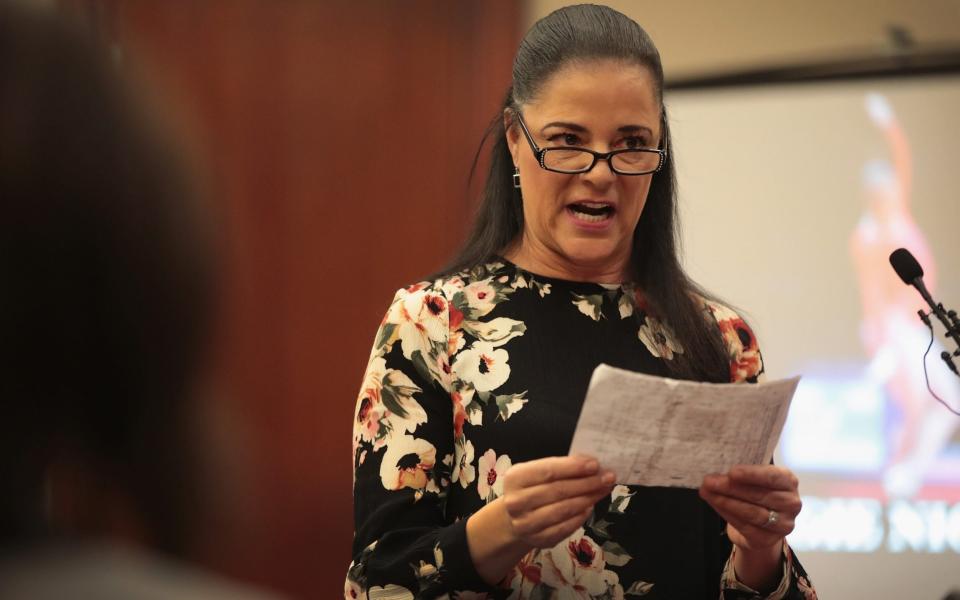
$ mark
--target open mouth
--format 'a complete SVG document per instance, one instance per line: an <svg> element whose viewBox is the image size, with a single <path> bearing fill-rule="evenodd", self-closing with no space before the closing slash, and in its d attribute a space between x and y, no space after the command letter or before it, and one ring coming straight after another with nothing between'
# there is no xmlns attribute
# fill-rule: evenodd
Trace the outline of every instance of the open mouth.
<svg viewBox="0 0 960 600"><path fill-rule="evenodd" d="M603 203L583 202L568 205L567 209L573 217L581 221L589 223L599 223L611 218L615 212L615 208L612 205Z"/></svg>

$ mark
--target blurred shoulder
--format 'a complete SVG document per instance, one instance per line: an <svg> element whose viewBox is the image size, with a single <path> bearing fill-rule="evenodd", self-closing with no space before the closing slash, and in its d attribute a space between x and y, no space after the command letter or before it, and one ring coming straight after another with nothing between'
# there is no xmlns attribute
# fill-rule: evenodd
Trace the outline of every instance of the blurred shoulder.
<svg viewBox="0 0 960 600"><path fill-rule="evenodd" d="M716 323L727 350L730 367L730 382L734 383L745 382L756 383L764 372L764 364L755 333L742 316L732 308L718 301L698 296L698 300L711 319Z"/></svg>

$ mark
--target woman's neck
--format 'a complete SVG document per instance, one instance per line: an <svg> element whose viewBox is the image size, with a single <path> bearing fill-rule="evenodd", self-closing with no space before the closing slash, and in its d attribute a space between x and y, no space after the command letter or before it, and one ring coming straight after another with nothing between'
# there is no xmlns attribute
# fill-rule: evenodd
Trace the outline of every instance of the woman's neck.
<svg viewBox="0 0 960 600"><path fill-rule="evenodd" d="M518 243L509 248L504 252L503 256L518 267L531 273L545 277L571 281L607 284L620 284L631 279L628 274L628 260L605 261L597 264L588 264L580 263L564 256L546 249L538 250L527 244Z"/></svg>

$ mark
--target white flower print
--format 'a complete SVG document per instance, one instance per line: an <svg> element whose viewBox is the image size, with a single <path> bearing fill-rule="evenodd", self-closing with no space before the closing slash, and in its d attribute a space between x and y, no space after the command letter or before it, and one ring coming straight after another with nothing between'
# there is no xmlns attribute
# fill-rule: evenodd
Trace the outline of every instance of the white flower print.
<svg viewBox="0 0 960 600"><path fill-rule="evenodd" d="M451 393L451 399L453 407L453 414L454 434L455 438L461 437L463 433L463 425L467 420L467 415L463 395L460 393L455 391Z"/></svg>
<svg viewBox="0 0 960 600"><path fill-rule="evenodd" d="M430 354L434 343L447 342L448 330L448 307L446 299L441 295L426 289L421 289L402 295L400 300L392 305L384 322L396 325L396 335L400 340L404 358L412 359L413 353L419 350L424 357Z"/></svg>
<svg viewBox="0 0 960 600"><path fill-rule="evenodd" d="M474 426L482 426L483 409L481 404L477 402L472 402L467 409L467 422Z"/></svg>
<svg viewBox="0 0 960 600"><path fill-rule="evenodd" d="M503 494L503 477L512 465L511 459L505 454L498 458L492 448L480 457L478 465L478 493L481 498L489 502Z"/></svg>
<svg viewBox="0 0 960 600"><path fill-rule="evenodd" d="M645 322L638 330L638 336L653 356L667 360L672 360L675 354L683 354L683 349L677 341L671 328L666 324L653 317L647 316Z"/></svg>
<svg viewBox="0 0 960 600"><path fill-rule="evenodd" d="M627 318L633 315L634 311L634 304L629 294L625 292L618 297L618 308L621 319Z"/></svg>
<svg viewBox="0 0 960 600"><path fill-rule="evenodd" d="M344 588L344 600L357 600L361 598L363 591L359 584L348 577L345 579Z"/></svg>
<svg viewBox="0 0 960 600"><path fill-rule="evenodd" d="M619 513L624 513L629 505L630 500L635 494L635 492L631 492L629 487L625 485L616 485L612 491L611 494L610 512Z"/></svg>
<svg viewBox="0 0 960 600"><path fill-rule="evenodd" d="M526 600L533 597L533 593L536 587L540 585L542 579L541 574L541 566L539 563L540 550L533 550L521 559L519 563L514 567L509 577L510 581L510 587L512 592L508 600Z"/></svg>
<svg viewBox="0 0 960 600"><path fill-rule="evenodd" d="M436 461L436 449L429 441L404 435L391 440L384 455L380 470L381 482L386 490L399 490L405 488L409 488L417 490L440 491L432 480L432 474Z"/></svg>
<svg viewBox="0 0 960 600"><path fill-rule="evenodd" d="M455 355L455 354L463 349L465 345L464 331L459 328L451 332L448 339L447 352L449 356Z"/></svg>
<svg viewBox="0 0 960 600"><path fill-rule="evenodd" d="M575 592L574 598L588 598L610 592L611 596L623 595L617 574L605 568L604 552L592 539L585 535L584 529L580 528L569 537L552 548L542 552L541 557L542 564L541 575L543 583L559 590Z"/></svg>
<svg viewBox="0 0 960 600"><path fill-rule="evenodd" d="M395 584L389 584L384 587L372 587L367 592L367 596L368 600L414 600L414 595L407 589Z"/></svg>
<svg viewBox="0 0 960 600"><path fill-rule="evenodd" d="M435 378L444 390L449 390L452 377L452 369L449 362L449 357L447 353L436 353L426 360L433 361L428 367L429 371L434 374Z"/></svg>
<svg viewBox="0 0 960 600"><path fill-rule="evenodd" d="M508 362L508 353L502 349L496 349L493 344L485 342L475 342L471 347L458 354L452 368L457 378L464 383L470 385L479 392L492 391L499 387L509 378L510 370Z"/></svg>
<svg viewBox="0 0 960 600"><path fill-rule="evenodd" d="M464 289L465 284L462 278L458 276L454 276L440 282L440 288L445 297L449 298L453 298L454 295Z"/></svg>
<svg viewBox="0 0 960 600"><path fill-rule="evenodd" d="M456 438L463 434L463 423L467 422L475 426L482 426L482 418L483 404L476 399L475 390L471 387L467 386L462 388L459 392L452 392L451 396L454 406L454 431Z"/></svg>
<svg viewBox="0 0 960 600"><path fill-rule="evenodd" d="M474 455L474 448L472 442L462 437L455 443L455 460L453 468L452 477L452 482L459 482L462 488L466 489L476 478L476 471L473 465Z"/></svg>
<svg viewBox="0 0 960 600"><path fill-rule="evenodd" d="M465 287L463 291L467 299L467 303L471 310L473 320L486 315L496 306L496 289L491 285L491 281L488 279L471 283Z"/></svg>
<svg viewBox="0 0 960 600"><path fill-rule="evenodd" d="M499 317L487 322L475 321L464 322L463 327L466 331L481 341L486 342L495 347L502 346L514 338L524 334L526 327L524 323L504 317Z"/></svg>
<svg viewBox="0 0 960 600"><path fill-rule="evenodd" d="M725 305L707 300L704 300L704 306L713 314L713 318L718 321L739 319L740 317L737 313Z"/></svg>
<svg viewBox="0 0 960 600"><path fill-rule="evenodd" d="M427 415L422 406L413 398L413 394L422 391L403 372L387 368L385 358L375 357L369 362L357 403L356 413L355 442L363 441L373 444L374 450L379 449L388 442L391 436L414 432L417 426L427 421Z"/></svg>

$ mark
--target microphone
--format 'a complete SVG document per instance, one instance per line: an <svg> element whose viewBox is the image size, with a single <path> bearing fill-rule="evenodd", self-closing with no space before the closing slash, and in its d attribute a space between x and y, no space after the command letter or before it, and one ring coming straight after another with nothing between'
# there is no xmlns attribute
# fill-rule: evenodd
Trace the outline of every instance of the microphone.
<svg viewBox="0 0 960 600"><path fill-rule="evenodd" d="M910 252L904 248L900 248L891 253L889 259L890 263L897 274L905 284L914 286L925 301L929 304L936 314L939 311L937 305L926 288L923 279L924 272L921 266Z"/></svg>
<svg viewBox="0 0 960 600"><path fill-rule="evenodd" d="M955 310L946 311L940 303L935 302L926 287L923 280L923 269L911 253L906 248L899 248L890 255L889 260L892 267L904 283L912 286L916 289L931 308L931 312L944 326L946 330L946 336L952 339L958 347L954 353L946 352L941 352L941 357L953 373L960 375L957 367L953 361L953 356L960 356L960 321ZM919 309L918 313L921 319L932 330L928 315Z"/></svg>

